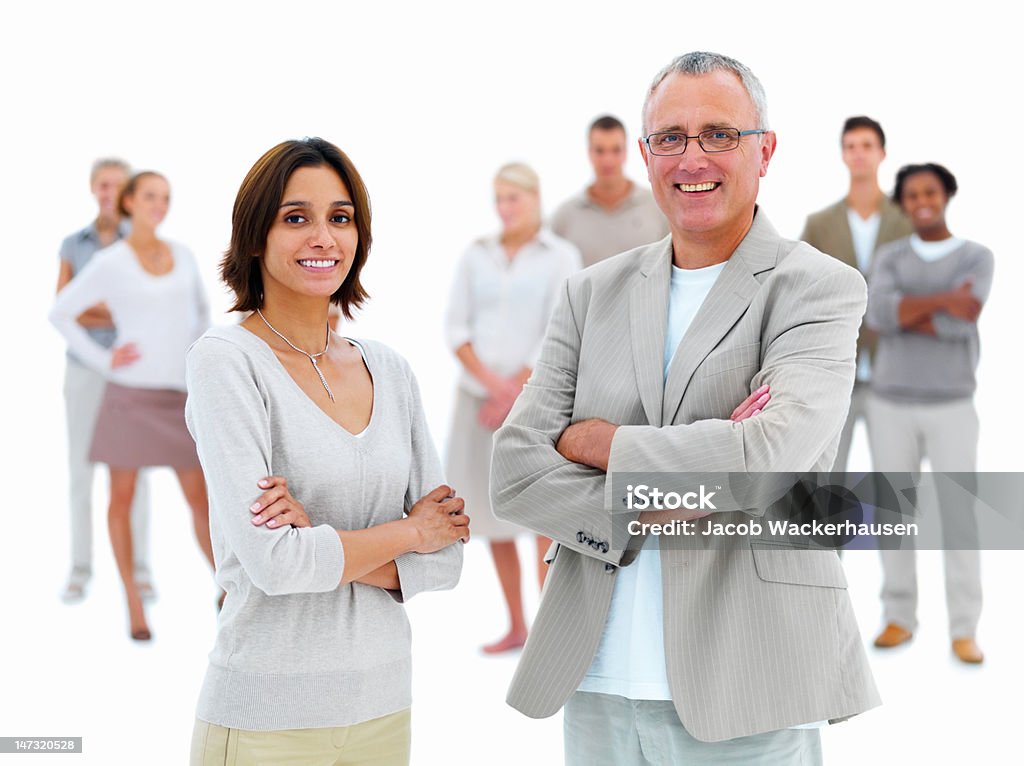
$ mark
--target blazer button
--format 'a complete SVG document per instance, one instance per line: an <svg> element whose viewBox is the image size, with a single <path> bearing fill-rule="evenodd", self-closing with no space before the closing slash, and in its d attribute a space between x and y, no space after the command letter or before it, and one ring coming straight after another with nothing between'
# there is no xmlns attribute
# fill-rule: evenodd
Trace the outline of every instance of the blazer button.
<svg viewBox="0 0 1024 766"><path fill-rule="evenodd" d="M610 563L605 563L605 569L606 573L610 573L614 571L616 569L615 565L614 565Z"/></svg>

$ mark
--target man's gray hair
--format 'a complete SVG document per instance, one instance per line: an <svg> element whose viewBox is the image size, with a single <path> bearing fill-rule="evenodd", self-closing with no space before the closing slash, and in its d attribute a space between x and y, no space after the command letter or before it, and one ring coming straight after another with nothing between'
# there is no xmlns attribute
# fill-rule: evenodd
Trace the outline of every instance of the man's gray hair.
<svg viewBox="0 0 1024 766"><path fill-rule="evenodd" d="M131 176L131 169L128 163L119 158L113 157L103 157L96 160L93 164L90 173L90 184L95 180L96 176L100 170L108 168L116 168L123 172L126 177Z"/></svg>
<svg viewBox="0 0 1024 766"><path fill-rule="evenodd" d="M735 59L717 53L697 51L684 54L676 58L656 75L645 98L642 113L643 132L647 135L648 127L646 121L648 105L652 95L665 78L673 74L690 75L706 75L718 71L730 71L739 78L755 107L758 121L756 128L768 130L767 101L764 89L760 81L748 67ZM749 129L744 126L736 126L742 129Z"/></svg>

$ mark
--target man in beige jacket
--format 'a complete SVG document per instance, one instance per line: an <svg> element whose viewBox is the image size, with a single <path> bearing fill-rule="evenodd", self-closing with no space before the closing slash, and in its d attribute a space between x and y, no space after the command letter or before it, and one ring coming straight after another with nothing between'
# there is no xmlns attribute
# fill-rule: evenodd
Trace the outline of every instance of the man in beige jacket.
<svg viewBox="0 0 1024 766"><path fill-rule="evenodd" d="M763 87L745 65L718 54L690 53L675 60L656 77L645 103L641 147L655 199L670 223L671 237L608 259L570 278L556 308L534 373L496 439L490 484L495 512L555 540L542 604L508 695L509 703L530 717L548 717L565 705L565 755L568 764L729 763L803 764L821 761L818 725L843 719L879 704L851 606L840 561L833 550L804 550L742 535L680 547L651 536L626 541L630 522L662 520L666 512L625 512L610 486L616 473L821 471L831 469L854 378L855 341L866 298L865 282L856 271L802 243L782 240L755 203L777 141L768 127ZM763 508L711 513L698 523L752 520Z"/></svg>
<svg viewBox="0 0 1024 766"><path fill-rule="evenodd" d="M853 116L845 121L841 135L842 160L850 174L849 188L845 197L822 210L808 216L800 239L860 271L868 279L874 253L881 245L911 235L912 227L897 205L882 191L878 179L879 168L886 156L886 137L881 125L868 116ZM857 374L847 419L842 431L834 467L836 471L846 471L850 446L855 423L861 419L867 427L866 410L872 359L878 336L876 332L862 325L858 336L857 351Z"/></svg>

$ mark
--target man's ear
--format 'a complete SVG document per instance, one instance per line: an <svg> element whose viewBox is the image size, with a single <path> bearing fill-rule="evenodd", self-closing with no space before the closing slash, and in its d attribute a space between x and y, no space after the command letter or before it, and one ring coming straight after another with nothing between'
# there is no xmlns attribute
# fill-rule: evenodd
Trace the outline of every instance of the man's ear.
<svg viewBox="0 0 1024 766"><path fill-rule="evenodd" d="M777 147L777 137L774 131L768 131L762 138L760 149L761 153L761 159L759 176L762 177L766 176L769 163Z"/></svg>

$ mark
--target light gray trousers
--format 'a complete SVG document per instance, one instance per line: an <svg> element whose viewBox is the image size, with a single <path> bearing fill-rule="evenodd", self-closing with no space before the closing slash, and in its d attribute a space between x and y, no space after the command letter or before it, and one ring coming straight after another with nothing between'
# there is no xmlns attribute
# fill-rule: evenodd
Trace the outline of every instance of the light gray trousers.
<svg viewBox="0 0 1024 766"><path fill-rule="evenodd" d="M919 477L922 459L928 458L933 472L975 472L979 424L973 400L966 399L930 404L896 402L872 395L868 403L869 436L875 471L910 472ZM956 550L944 549L945 588L951 638L974 637L982 606L980 550ZM882 550L883 584L881 595L885 622L898 624L911 631L917 628L916 610L918 598L915 550ZM959 545L973 533L976 539L976 523L974 506L965 507L961 499L954 499L940 494L938 501L945 539Z"/></svg>
<svg viewBox="0 0 1024 766"><path fill-rule="evenodd" d="M614 695L577 691L566 702L563 718L565 766L821 766L822 756L819 729L787 729L717 742L703 742L690 735L683 726L671 701L653 700L633 700Z"/></svg>
<svg viewBox="0 0 1024 766"><path fill-rule="evenodd" d="M850 409L842 430L835 460L833 466L833 472L844 472L848 470L847 464L854 428L858 419L864 419L866 427L870 428L867 418L867 402L870 395L870 388L868 383L856 382L852 391Z"/></svg>
<svg viewBox="0 0 1024 766"><path fill-rule="evenodd" d="M64 386L67 428L71 535L72 578L80 582L88 581L92 571L92 491L95 464L88 459L94 428L106 383L102 374L68 358ZM144 472L140 472L135 492L131 514L135 574L137 580L149 582L149 499L148 482Z"/></svg>

